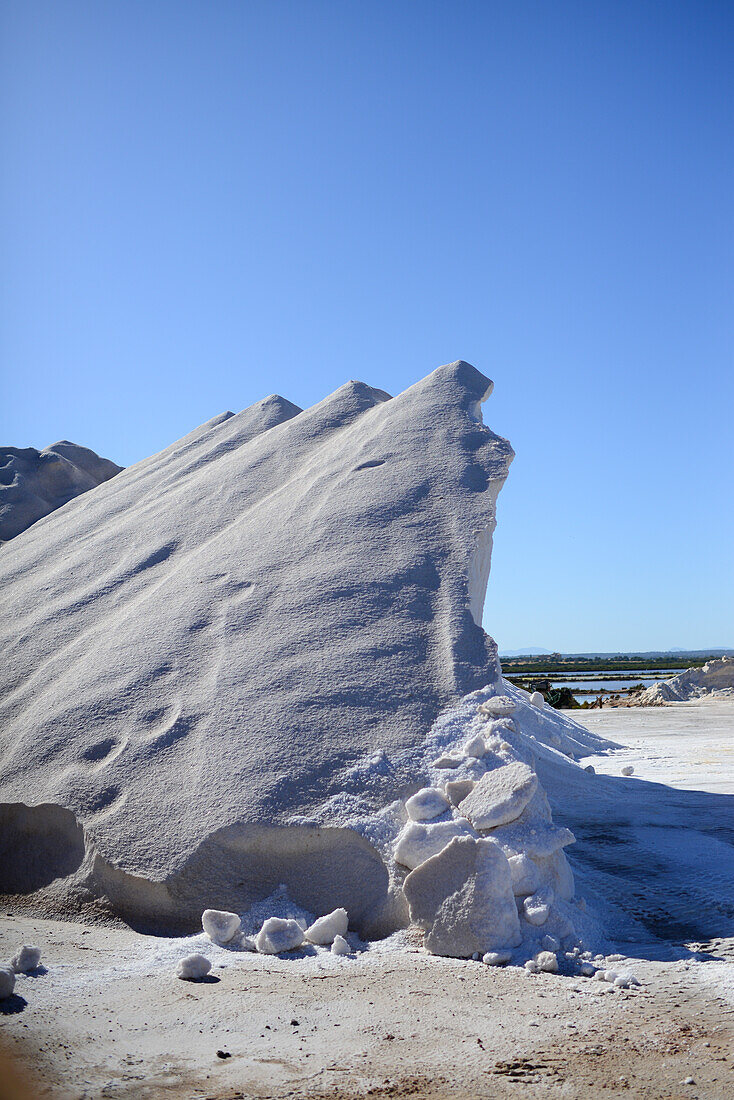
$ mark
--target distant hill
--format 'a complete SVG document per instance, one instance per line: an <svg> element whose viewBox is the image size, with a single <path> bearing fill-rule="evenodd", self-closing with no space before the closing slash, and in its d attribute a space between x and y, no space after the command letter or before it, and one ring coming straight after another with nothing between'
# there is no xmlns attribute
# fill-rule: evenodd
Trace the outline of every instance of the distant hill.
<svg viewBox="0 0 734 1100"><path fill-rule="evenodd" d="M552 651L543 648L535 647L527 647L515 650L506 650L501 653L500 656L508 657L529 656L551 655Z"/></svg>

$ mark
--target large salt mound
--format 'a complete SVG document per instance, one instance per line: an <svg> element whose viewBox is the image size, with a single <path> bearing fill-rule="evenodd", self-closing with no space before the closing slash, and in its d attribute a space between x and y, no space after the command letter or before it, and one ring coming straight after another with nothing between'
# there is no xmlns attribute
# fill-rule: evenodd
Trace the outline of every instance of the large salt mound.
<svg viewBox="0 0 734 1100"><path fill-rule="evenodd" d="M405 919L379 839L356 824L426 784L416 773L416 755L438 715L467 693L499 680L496 647L480 627L498 495L512 457L510 445L483 426L479 409L492 384L465 362L440 368L396 398L352 381L306 412L277 397L212 422L26 530L0 563L3 593L0 729L1 890L80 904L101 895L119 914L142 925L194 930L205 907L240 913L285 882L295 900L317 914L344 906L358 931L389 929Z"/></svg>
<svg viewBox="0 0 734 1100"><path fill-rule="evenodd" d="M120 473L121 467L88 449L63 439L41 451L31 448L0 447L0 543L10 540L40 519L82 494Z"/></svg>
<svg viewBox="0 0 734 1100"><path fill-rule="evenodd" d="M719 659L713 660L698 668L690 668L666 680L658 681L630 700L631 705L642 706L654 706L672 702L688 701L707 696L734 696L734 657L723 656Z"/></svg>

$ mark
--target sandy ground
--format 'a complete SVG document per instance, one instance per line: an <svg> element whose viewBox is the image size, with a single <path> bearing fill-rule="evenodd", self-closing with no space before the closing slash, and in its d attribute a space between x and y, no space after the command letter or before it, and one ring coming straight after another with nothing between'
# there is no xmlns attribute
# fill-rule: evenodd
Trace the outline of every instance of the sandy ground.
<svg viewBox="0 0 734 1100"><path fill-rule="evenodd" d="M14 1001L0 1018L4 1049L24 1062L34 1096L60 1098L125 1097L218 1098L257 1097L459 1097L550 1096L731 1097L734 1093L733 1057L734 1007L719 962L633 962L642 987L625 992L592 979L526 974L516 968L497 970L476 963L433 958L417 952L342 960L320 971L312 961L237 955L205 983L182 982L169 972L129 965L146 939L127 930L83 927L69 923L12 918L5 921L0 941L2 955L20 941L44 944L48 973L19 978Z"/></svg>
<svg viewBox="0 0 734 1100"><path fill-rule="evenodd" d="M208 1098L328 1098L395 1097L460 1098L517 1096L570 1098L602 1096L731 1098L734 1094L734 937L671 949L667 961L644 949L628 960L607 959L614 970L632 970L643 985L625 992L593 979L528 974L516 968L490 969L479 963L433 958L420 950L371 952L348 959L266 957L227 952L204 983L181 982L173 974L181 942L142 936L124 927L87 926L5 913L0 924L0 959L6 958L23 942L42 946L45 966L38 974L18 977L15 997L0 1004L0 1049L13 1058L31 1097L58 1100L135 1097ZM615 774L629 761L639 777L724 794L734 791L730 762L734 733L734 705L685 705L662 709L600 711L582 716L589 728L623 743L626 748L594 761L597 770ZM0 1067L0 1100L22 1095Z"/></svg>

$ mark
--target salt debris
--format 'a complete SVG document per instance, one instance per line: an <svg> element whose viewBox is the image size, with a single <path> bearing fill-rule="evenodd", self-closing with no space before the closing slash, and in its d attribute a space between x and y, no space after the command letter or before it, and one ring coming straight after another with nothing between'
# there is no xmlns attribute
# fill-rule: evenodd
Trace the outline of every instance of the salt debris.
<svg viewBox="0 0 734 1100"><path fill-rule="evenodd" d="M176 969L176 976L181 979L186 980L199 980L206 976L211 969L211 962L204 956L200 954L191 954L180 960Z"/></svg>
<svg viewBox="0 0 734 1100"><path fill-rule="evenodd" d="M215 944L223 945L231 942L240 929L241 923L240 917L232 912L207 909L202 913L202 928Z"/></svg>
<svg viewBox="0 0 734 1100"><path fill-rule="evenodd" d="M433 787L428 787L420 790L406 801L405 806L409 818L414 821L426 821L437 817L444 813L449 807L449 803L442 791Z"/></svg>
<svg viewBox="0 0 734 1100"><path fill-rule="evenodd" d="M348 927L348 914L346 909L339 908L326 915L319 918L305 930L304 939L312 944L325 946L333 943L336 937L342 938L346 935Z"/></svg>

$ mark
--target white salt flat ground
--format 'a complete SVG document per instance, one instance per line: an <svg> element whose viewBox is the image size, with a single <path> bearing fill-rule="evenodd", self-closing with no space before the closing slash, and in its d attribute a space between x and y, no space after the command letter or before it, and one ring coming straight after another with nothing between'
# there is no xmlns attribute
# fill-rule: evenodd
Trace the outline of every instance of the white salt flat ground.
<svg viewBox="0 0 734 1100"><path fill-rule="evenodd" d="M734 699L702 702L679 703L659 708L610 708L597 711L573 712L573 718L594 733L620 743L624 748L609 755L585 758L583 764L592 764L600 774L620 775L623 766L632 765L638 778L666 784L677 789L734 794Z"/></svg>
<svg viewBox="0 0 734 1100"><path fill-rule="evenodd" d="M729 799L733 791L734 702L719 702L640 710L620 709L583 714L583 724L625 747L591 760L599 772L617 778L626 762L636 767L633 780L599 779L599 783L618 785L619 803L616 819L578 831L578 849L587 854L583 890L590 900L649 919L650 911L677 923L667 955L650 949L648 934L618 947L626 959L607 956L608 966L633 970L643 986L625 991L591 979L488 968L479 963L429 957L416 949L394 953L384 949L350 959L290 959L217 952L211 981L199 985L180 981L172 975L183 942L142 936L124 927L89 926L8 913L0 924L0 960L26 942L41 945L47 972L18 979L15 999L0 1006L0 1050L13 1056L30 1088L27 1097L66 1100L131 1097L214 1100L275 1097L344 1100L414 1097L439 1100L518 1096L559 1097L727 1098L734 1094L734 939L731 935ZM699 948L685 949L686 927L708 913L706 935L698 935ZM592 776L587 789L591 807L597 790ZM653 823L636 824L645 808ZM627 918L617 917L620 930L628 929Z"/></svg>

